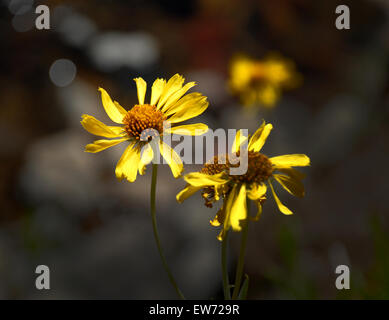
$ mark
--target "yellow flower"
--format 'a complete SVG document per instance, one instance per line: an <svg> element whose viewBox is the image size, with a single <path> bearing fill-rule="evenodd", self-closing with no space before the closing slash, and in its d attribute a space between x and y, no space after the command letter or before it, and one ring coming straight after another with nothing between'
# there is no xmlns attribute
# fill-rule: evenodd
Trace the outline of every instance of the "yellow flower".
<svg viewBox="0 0 389 320"><path fill-rule="evenodd" d="M154 156L154 152L149 142L153 137L172 133L192 135L199 135L205 133L208 129L207 125L201 123L176 126L174 125L199 115L207 109L208 105L207 98L199 93L190 93L185 95L188 90L197 84L190 82L184 85L184 79L180 74L176 74L167 81L163 79L156 79L152 86L150 104L145 104L145 99L147 84L141 77L134 79L137 86L138 104L127 111L117 102L112 100L106 91L100 88L103 107L111 120L122 126L108 126L89 115L82 115L81 125L90 133L107 138L117 138L97 140L86 146L85 152L96 153L125 141L129 143L116 166L115 174L119 180L126 179L130 182L136 181L138 171L141 175L145 173L146 165L150 163ZM162 155L170 167L174 177L179 177L183 169L182 161L175 151L160 138L157 144Z"/></svg>
<svg viewBox="0 0 389 320"><path fill-rule="evenodd" d="M230 66L230 77L229 86L232 93L240 97L242 103L247 106L252 105L257 102L261 103L264 107L273 107L280 98L282 89L291 88L296 87L301 80L301 76L296 73L293 62L279 56L271 55L263 60L256 60L243 56L238 56L233 59Z"/></svg>
<svg viewBox="0 0 389 320"><path fill-rule="evenodd" d="M211 208L213 203L222 198L223 202L221 208L211 222L212 226L219 226L223 224L223 228L217 239L222 240L226 232L230 228L235 231L241 231L242 225L247 219L258 220L262 211L262 205L266 198L267 188L269 186L280 211L288 216L293 212L282 204L275 192L271 181L276 180L287 191L293 195L299 197L304 197L304 187L302 183L304 175L293 168L300 166L310 166L310 158L304 154L297 154L283 155L269 158L260 152L273 126L264 122L250 139L242 135L240 130L236 135L232 148L232 154L216 156L211 161L206 163L199 172L190 173L184 176L187 186L176 196L178 203L183 201L198 191L202 189L202 196L205 200L205 205ZM242 175L232 175L229 169L239 166L239 161L231 161L235 153L238 157L241 149L247 151L241 155L247 154L247 172ZM255 217L248 216L247 203L247 198L255 202L257 206L257 213Z"/></svg>

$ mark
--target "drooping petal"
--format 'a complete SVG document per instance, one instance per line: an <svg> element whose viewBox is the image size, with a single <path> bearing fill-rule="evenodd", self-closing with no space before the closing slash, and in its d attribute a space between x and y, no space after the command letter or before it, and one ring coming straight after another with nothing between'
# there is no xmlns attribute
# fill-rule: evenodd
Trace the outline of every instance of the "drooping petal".
<svg viewBox="0 0 389 320"><path fill-rule="evenodd" d="M222 241L231 225L230 221L230 217L232 212L231 208L236 198L238 192L238 186L234 185L232 189L229 193L227 197L223 206L225 206L225 217L222 230L217 237L218 241Z"/></svg>
<svg viewBox="0 0 389 320"><path fill-rule="evenodd" d="M147 87L147 83L145 82L143 78L139 77L134 79L134 80L136 83L137 89L137 93L139 105L143 105L144 103Z"/></svg>
<svg viewBox="0 0 389 320"><path fill-rule="evenodd" d="M272 185L269 179L268 182L272 191L273 196L276 202L279 209L282 213L286 215L290 215L294 213L284 205L282 204L280 200L276 194Z"/></svg>
<svg viewBox="0 0 389 320"><path fill-rule="evenodd" d="M163 91L166 84L166 80L164 79L159 79L159 78L155 80L152 86L151 98L150 103L151 105L155 106L159 99Z"/></svg>
<svg viewBox="0 0 389 320"><path fill-rule="evenodd" d="M253 216L249 216L250 220L253 221L258 221L260 217L262 214L262 205L260 201L255 201L257 208L257 212L256 216L252 217Z"/></svg>
<svg viewBox="0 0 389 320"><path fill-rule="evenodd" d="M193 136L197 135L201 135L207 132L208 130L208 126L202 123L196 123L198 124L193 124L183 125L165 129L165 132L180 135L189 135Z"/></svg>
<svg viewBox="0 0 389 320"><path fill-rule="evenodd" d="M163 106L171 95L175 93L180 89L181 89L185 79L180 75L179 74L175 74L174 76L169 79L164 88L161 94L157 107L159 109Z"/></svg>
<svg viewBox="0 0 389 320"><path fill-rule="evenodd" d="M176 195L176 200L180 203L181 203L189 197L191 196L198 191L202 189L202 187L194 187L188 184L183 190Z"/></svg>
<svg viewBox="0 0 389 320"><path fill-rule="evenodd" d="M304 189L304 185L302 184L301 180L294 179L286 175L278 174L273 174L274 178L281 184L281 186L291 194L297 197L304 197L305 193Z"/></svg>
<svg viewBox="0 0 389 320"><path fill-rule="evenodd" d="M247 213L246 192L246 184L242 184L237 195L235 200L232 205L231 209L231 213L229 218L230 220L231 226L234 231L241 231L242 227L241 225L242 221L246 220L247 218Z"/></svg>
<svg viewBox="0 0 389 320"><path fill-rule="evenodd" d="M140 162L140 152L139 148L134 147L134 143L131 143L126 149L119 160L116 166L115 173L118 180L126 179L130 182L134 182L136 180L139 162Z"/></svg>
<svg viewBox="0 0 389 320"><path fill-rule="evenodd" d="M236 135L232 146L231 151L233 153L238 153L236 152L240 151L240 147L248 138L248 137L243 135L242 132L242 130L239 130Z"/></svg>
<svg viewBox="0 0 389 320"><path fill-rule="evenodd" d="M163 157L169 165L171 169L173 176L176 178L180 176L183 170L183 164L180 158L176 152L168 145L162 141L161 141L159 145L159 148L161 153Z"/></svg>
<svg viewBox="0 0 389 320"><path fill-rule="evenodd" d="M283 173L288 175L292 178L296 180L300 180L304 179L305 175L306 174L302 173L295 169L290 167L285 167L287 168L277 168L277 170Z"/></svg>
<svg viewBox="0 0 389 320"><path fill-rule="evenodd" d="M219 185L224 184L229 181L225 177L224 179L225 175L224 173L219 173L214 175L210 175L203 173L197 172L193 172L184 176L184 180L191 185L197 187L215 186Z"/></svg>
<svg viewBox="0 0 389 320"><path fill-rule="evenodd" d="M121 124L123 123L123 119L126 114L126 110L117 103L118 102L114 103L107 92L102 88L98 88L101 93L102 103L105 110L107 114L113 122L115 122Z"/></svg>
<svg viewBox="0 0 389 320"><path fill-rule="evenodd" d="M219 241L223 241L224 238L226 234L227 230L226 230L223 228L218 235L217 238Z"/></svg>
<svg viewBox="0 0 389 320"><path fill-rule="evenodd" d="M103 123L92 116L91 115L83 114L81 124L84 128L84 129L93 134L99 136L110 138L115 138L119 137L124 134L124 130L122 127L116 126L108 126Z"/></svg>
<svg viewBox="0 0 389 320"><path fill-rule="evenodd" d="M154 154L152 148L149 143L143 147L141 151L141 155L138 168L139 174L142 175L144 174L146 170L146 166L152 161Z"/></svg>
<svg viewBox="0 0 389 320"><path fill-rule="evenodd" d="M215 200L218 201L220 199L220 195L221 195L225 187L224 183L219 185L214 185L215 194L214 195Z"/></svg>
<svg viewBox="0 0 389 320"><path fill-rule="evenodd" d="M249 143L248 148L250 151L259 152L262 148L266 141L273 127L272 124L266 124L266 126L264 121L261 126L254 134L251 138Z"/></svg>
<svg viewBox="0 0 389 320"><path fill-rule="evenodd" d="M85 150L85 152L94 153L95 153L99 152L116 145L124 141L128 140L128 138L121 138L123 139L119 139L107 140L108 139L97 140L90 144L86 145Z"/></svg>
<svg viewBox="0 0 389 320"><path fill-rule="evenodd" d="M178 101L187 91L196 85L196 83L194 82L190 82L186 84L182 87L182 88L178 90L170 96L162 108L162 112L164 112L166 111Z"/></svg>
<svg viewBox="0 0 389 320"><path fill-rule="evenodd" d="M212 220L210 220L210 224L215 227L217 227L224 223L225 219L225 216L224 203L221 208L218 211L214 219Z"/></svg>
<svg viewBox="0 0 389 320"><path fill-rule="evenodd" d="M283 155L270 158L270 160L275 167L278 168L284 168L296 166L309 166L310 164L310 158L304 154L291 154L287 155Z"/></svg>
<svg viewBox="0 0 389 320"><path fill-rule="evenodd" d="M267 193L267 188L265 184L263 183L260 184L256 183L252 183L250 187L247 191L247 195L249 199L254 200L258 200Z"/></svg>
<svg viewBox="0 0 389 320"><path fill-rule="evenodd" d="M206 97L203 96L203 97L199 99L195 99L191 101L190 100L176 108L176 112L168 119L171 123L175 123L182 122L189 119L197 116L201 114L207 109L209 104Z"/></svg>

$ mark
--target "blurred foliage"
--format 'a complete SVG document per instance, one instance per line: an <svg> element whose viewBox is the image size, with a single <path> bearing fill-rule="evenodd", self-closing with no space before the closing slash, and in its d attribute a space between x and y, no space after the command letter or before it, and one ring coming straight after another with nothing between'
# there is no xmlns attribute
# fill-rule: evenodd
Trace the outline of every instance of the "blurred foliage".
<svg viewBox="0 0 389 320"><path fill-rule="evenodd" d="M280 259L280 263L274 264L270 269L265 272L264 276L277 290L282 298L305 299L313 299L317 298L317 294L314 282L306 273L302 272L298 265L300 257L301 249L299 246L296 229L285 224L282 224L279 229L277 236L277 242L279 249Z"/></svg>
<svg viewBox="0 0 389 320"><path fill-rule="evenodd" d="M371 233L374 244L374 259L373 265L366 275L366 282L365 287L361 291L363 298L372 299L389 299L389 235L385 229L382 219L377 215L372 215L370 223Z"/></svg>

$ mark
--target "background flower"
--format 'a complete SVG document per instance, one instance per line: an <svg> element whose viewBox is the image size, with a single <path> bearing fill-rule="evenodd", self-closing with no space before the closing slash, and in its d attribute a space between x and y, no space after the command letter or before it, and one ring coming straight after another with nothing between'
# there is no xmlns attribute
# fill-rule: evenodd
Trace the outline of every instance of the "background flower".
<svg viewBox="0 0 389 320"><path fill-rule="evenodd" d="M231 60L230 65L230 73L229 86L232 93L238 96L244 105L251 106L258 104L269 108L274 107L279 100L284 89L289 89L298 86L301 82L301 75L296 72L294 63L290 59L286 59L277 54L271 54L263 59L253 59L243 55L238 55Z"/></svg>

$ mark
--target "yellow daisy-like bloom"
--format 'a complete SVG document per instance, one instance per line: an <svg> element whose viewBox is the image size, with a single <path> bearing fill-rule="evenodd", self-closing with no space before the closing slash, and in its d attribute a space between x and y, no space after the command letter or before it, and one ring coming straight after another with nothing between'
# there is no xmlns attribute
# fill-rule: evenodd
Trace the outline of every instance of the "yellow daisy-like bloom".
<svg viewBox="0 0 389 320"><path fill-rule="evenodd" d="M301 80L301 76L296 72L293 62L279 56L271 55L263 60L256 60L243 56L238 56L232 59L230 66L230 77L229 86L232 93L240 97L241 101L244 105L249 106L259 102L264 106L269 108L274 106L280 98L282 89L297 87Z"/></svg>
<svg viewBox="0 0 389 320"><path fill-rule="evenodd" d="M217 239L222 240L227 230L241 231L242 225L247 219L258 220L262 211L262 204L266 200L267 186L269 186L280 211L288 216L293 212L282 204L275 192L271 181L276 180L287 191L293 195L299 197L304 197L304 187L302 183L304 175L293 168L300 166L310 166L310 158L304 154L297 154L283 155L269 158L260 152L273 126L264 122L249 140L238 131L232 147L232 154L228 155L216 156L212 161L205 164L200 172L190 173L184 176L187 186L176 196L178 203L183 201L198 191L202 189L202 196L205 200L205 205L211 207L214 202L222 198L223 203L215 218L210 222L214 226L224 225ZM246 151L248 164L247 171L244 175L230 175L230 169L239 166L239 162L230 160L234 157L239 156L241 146ZM248 216L247 203L247 198L255 202L258 210L255 217ZM248 140L247 146L242 144Z"/></svg>
<svg viewBox="0 0 389 320"><path fill-rule="evenodd" d="M176 124L197 116L204 112L208 106L207 98L198 92L186 94L189 89L196 85L194 81L184 85L184 79L180 74L176 74L167 81L163 79L156 79L152 86L150 103L146 104L145 99L147 84L141 77L134 79L137 87L138 103L127 112L118 102L112 100L106 91L100 88L103 107L111 120L122 126L108 126L89 115L82 115L81 125L89 132L95 135L113 139L106 139L98 140L86 146L85 152L96 153L125 141L129 143L116 166L115 174L119 180L126 179L130 182L136 181L137 173L144 175L147 165L153 160L154 152L149 142L155 137L166 134L200 135L208 131L208 126L202 123L174 126ZM181 175L183 168L182 160L171 147L159 139L158 146L163 157L169 165L175 178Z"/></svg>

